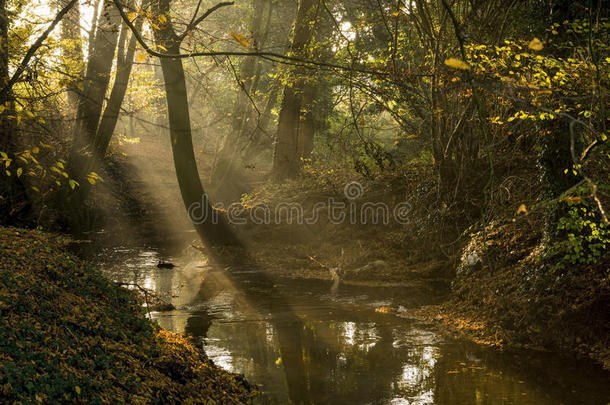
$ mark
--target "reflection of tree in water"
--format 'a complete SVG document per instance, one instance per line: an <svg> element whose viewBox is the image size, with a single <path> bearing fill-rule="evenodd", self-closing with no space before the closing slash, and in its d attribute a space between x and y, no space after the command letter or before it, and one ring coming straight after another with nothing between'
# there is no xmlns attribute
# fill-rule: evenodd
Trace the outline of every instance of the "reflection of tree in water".
<svg viewBox="0 0 610 405"><path fill-rule="evenodd" d="M400 378L405 357L396 353L398 349L394 347L393 327L380 323L358 323L346 322L318 322L308 326L304 332L305 352L308 359L307 367L310 373L312 397L315 403L378 403L391 400L395 389L392 382ZM412 387L416 389L429 389L426 387Z"/></svg>
<svg viewBox="0 0 610 405"><path fill-rule="evenodd" d="M430 365L424 346L394 348L394 327L385 322L354 322L354 313L335 314L331 319L303 322L293 313L287 300L279 295L272 286L267 290L264 282L241 279L233 276L228 284L208 275L202 284L194 302L210 302L220 291L240 285L244 300L239 307L249 304L257 309L258 315L251 314L245 319L260 319L262 315L270 314L268 320L248 322L241 319L236 322L225 319L212 323L212 317L205 311L194 313L187 323L186 332L196 336L207 336L207 343L222 353L230 353L230 369L256 377L272 403L285 403L289 400L294 403L375 403L391 400L397 390L405 393L412 398L418 398L432 390L431 371L424 368ZM396 385L404 380L405 358L409 359L411 369L424 369L419 374L427 377L399 390ZM298 302L298 297L291 297Z"/></svg>
<svg viewBox="0 0 610 405"><path fill-rule="evenodd" d="M583 375L584 370L592 370L584 364L570 360L570 370L557 355L538 353L527 353L527 360L524 361L525 352L507 353L500 353L472 344L463 343L446 346L436 368L436 387L435 392L437 403L442 405L455 404L555 404L559 403L574 404L593 404L606 405L610 396L610 385L597 373Z"/></svg>

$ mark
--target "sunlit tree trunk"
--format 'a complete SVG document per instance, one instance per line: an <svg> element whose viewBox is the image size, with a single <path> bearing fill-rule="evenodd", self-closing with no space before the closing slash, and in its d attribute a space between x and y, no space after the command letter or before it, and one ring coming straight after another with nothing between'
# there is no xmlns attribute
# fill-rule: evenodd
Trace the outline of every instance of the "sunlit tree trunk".
<svg viewBox="0 0 610 405"><path fill-rule="evenodd" d="M69 164L69 171L72 177L82 183L87 169L90 165L88 161L94 157L93 147L107 90L109 85L110 77L116 49L119 37L120 16L112 0L104 0L102 12L100 16L93 46L88 62L83 92L77 110L76 124L74 130L74 137Z"/></svg>
<svg viewBox="0 0 610 405"><path fill-rule="evenodd" d="M297 177L299 169L298 136L303 94L305 73L302 68L297 68L294 73L292 81L285 86L280 110L277 134L275 146L272 173L273 177L278 180ZM307 45L312 39L313 31L311 23L318 0L300 0L295 20L295 24L291 47L291 53L298 56L302 56Z"/></svg>
<svg viewBox="0 0 610 405"><path fill-rule="evenodd" d="M237 164L241 163L241 152L247 142L248 132L253 129L251 120L253 117L251 104L257 90L261 72L260 63L256 57L246 57L243 61L239 70L240 88L237 95L232 115L232 127L225 140L218 157L218 161L214 169L213 178L213 183L221 183L227 181L236 169ZM259 47L263 45L263 39L266 35L269 28L270 18L263 24L266 7L270 14L272 10L269 0L253 0L253 14L251 24L252 39L255 45Z"/></svg>
<svg viewBox="0 0 610 405"><path fill-rule="evenodd" d="M255 133L249 140L244 154L248 162L254 161L263 151L272 149L274 140L271 135L269 130L272 124L273 117L272 110L277 106L279 93L281 87L279 81L273 84L268 92L265 107L261 114L260 121Z"/></svg>
<svg viewBox="0 0 610 405"><path fill-rule="evenodd" d="M82 39L80 30L81 20L80 4L77 1L72 7L66 16L62 19L61 26L62 54L62 58L66 67L66 71L74 77L70 77L70 83L67 87L68 93L68 100L71 107L76 109L79 101L79 89L78 87L81 82L84 75L83 63L84 55L83 57ZM64 7L70 0L62 0L59 7Z"/></svg>
<svg viewBox="0 0 610 405"><path fill-rule="evenodd" d="M126 93L133 65L133 61L137 43L135 36L132 34L126 50L121 45L117 53L117 67L113 87L101 120L95 139L95 152L96 160L102 160L105 154L117 124L121 107ZM120 43L125 40L129 32L128 28L123 26ZM136 26L138 30L141 26L141 19L138 19Z"/></svg>
<svg viewBox="0 0 610 405"><path fill-rule="evenodd" d="M305 159L310 159L311 157L314 145L314 138L316 127L315 108L315 104L318 92L318 89L316 85L310 85L305 88L303 99L303 109L302 116L298 132L298 149L297 147L298 157Z"/></svg>
<svg viewBox="0 0 610 405"><path fill-rule="evenodd" d="M200 180L193 148L186 82L182 61L174 58L160 58L161 65L165 87L172 149L176 174L184 204L195 227L200 237L209 244L215 245L234 244L238 242L221 215L215 220L216 214L204 190ZM180 41L173 28L171 18L168 16L166 25L159 30L155 30L155 39L158 45L163 46L171 55L180 53ZM169 0L159 0L154 2L154 8L155 14L169 16ZM198 218L192 216L195 206Z"/></svg>

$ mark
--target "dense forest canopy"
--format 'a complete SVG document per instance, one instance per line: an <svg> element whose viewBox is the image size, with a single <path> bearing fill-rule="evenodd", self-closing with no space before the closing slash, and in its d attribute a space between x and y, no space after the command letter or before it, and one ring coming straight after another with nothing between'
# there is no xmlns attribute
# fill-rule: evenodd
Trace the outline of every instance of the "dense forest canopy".
<svg viewBox="0 0 610 405"><path fill-rule="evenodd" d="M206 180L213 189L223 185L222 199L240 198L239 179L248 168L267 170L279 181L297 177L305 166L344 167L366 176L393 170L410 162L434 163L439 203L453 205L469 188L472 174L487 177L480 192L488 202L498 194L502 175L495 170L509 149L537 155L551 200L566 192L590 197L603 222L607 222L597 183L587 166L591 158L607 152L606 104L608 28L607 11L599 1L588 3L521 1L412 1L284 2L264 1L215 3L197 2L126 2L101 0L96 2L3 2L3 163L3 210L16 220L50 220L34 214L52 201L69 198L78 206L86 203L89 185L98 183L100 166L117 143L166 136L169 129L175 146L174 156L186 199L200 199L190 138L205 153ZM43 33L54 18L59 28ZM484 217L485 207L476 204Z"/></svg>
<svg viewBox="0 0 610 405"><path fill-rule="evenodd" d="M267 268L309 267L336 282L371 277L380 283L412 278L407 266L427 267L425 278L454 279L452 301L462 314L499 325L493 339L543 346L569 347L609 364L608 331L610 217L610 7L600 0L237 0L0 0L0 225L83 235L109 229L166 239L181 232L195 232L209 253L227 247ZM336 201L364 212L357 220L337 224L331 219L302 224L304 215L318 219L322 201ZM569 336L544 337L543 328L563 328ZM271 206L278 216L264 212L267 228L252 219ZM380 213L401 221L372 221Z"/></svg>

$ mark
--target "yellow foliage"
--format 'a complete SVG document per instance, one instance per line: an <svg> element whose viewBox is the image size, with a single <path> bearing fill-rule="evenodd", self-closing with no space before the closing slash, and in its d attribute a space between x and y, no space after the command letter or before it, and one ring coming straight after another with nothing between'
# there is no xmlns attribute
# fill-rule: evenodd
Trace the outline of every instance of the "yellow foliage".
<svg viewBox="0 0 610 405"><path fill-rule="evenodd" d="M455 58L449 58L445 60L445 65L455 69L465 70L469 70L469 65L465 62L459 59Z"/></svg>
<svg viewBox="0 0 610 405"><path fill-rule="evenodd" d="M234 31L230 31L230 34L234 40L241 44L241 45L245 47L249 47L251 41L247 40L243 35L243 34L232 32Z"/></svg>
<svg viewBox="0 0 610 405"><path fill-rule="evenodd" d="M529 42L528 47L528 48L533 50L536 51L541 51L543 48L544 47L542 42L537 38L534 38L533 40Z"/></svg>

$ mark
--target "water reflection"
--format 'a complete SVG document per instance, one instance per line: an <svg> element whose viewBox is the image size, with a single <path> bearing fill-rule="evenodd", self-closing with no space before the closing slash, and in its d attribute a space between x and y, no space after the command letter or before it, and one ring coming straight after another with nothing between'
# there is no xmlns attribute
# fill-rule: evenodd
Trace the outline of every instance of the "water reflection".
<svg viewBox="0 0 610 405"><path fill-rule="evenodd" d="M432 302L437 298L428 290L403 288L399 289L372 289L344 286L333 294L329 294L330 283L279 280L271 286L267 280L259 281L254 273L234 272L232 276L227 275L228 270L211 268L205 260L179 257L173 261L179 265L173 270L156 269L158 255L154 252L120 252L131 257L119 266L107 265L106 270L116 278L144 285L172 301L177 309L171 312L153 314L162 327L200 338L208 355L219 365L231 371L245 374L249 380L261 387L263 394L257 401L262 404L307 403L324 404L553 404L607 404L610 397L609 375L590 364L530 353L502 354L463 342L446 341L424 327L392 315L374 312L375 306L416 306Z"/></svg>

